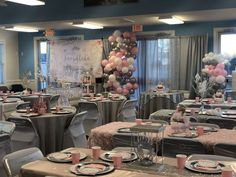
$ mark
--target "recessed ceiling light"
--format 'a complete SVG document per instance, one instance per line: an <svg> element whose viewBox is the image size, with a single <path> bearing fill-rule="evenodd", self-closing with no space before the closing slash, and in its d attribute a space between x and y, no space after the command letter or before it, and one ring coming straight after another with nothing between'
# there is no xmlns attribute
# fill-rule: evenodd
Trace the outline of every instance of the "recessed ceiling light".
<svg viewBox="0 0 236 177"><path fill-rule="evenodd" d="M19 26L12 26L10 27L5 27L5 30L11 31L22 32L38 32L38 29L31 28Z"/></svg>
<svg viewBox="0 0 236 177"><path fill-rule="evenodd" d="M172 25L177 24L184 24L184 21L176 17L172 16L173 17L165 17L161 18L161 16L158 20L158 21L168 24Z"/></svg>
<svg viewBox="0 0 236 177"><path fill-rule="evenodd" d="M5 0L7 1L17 3L26 5L33 6L45 5L45 2L44 2L40 0Z"/></svg>
<svg viewBox="0 0 236 177"><path fill-rule="evenodd" d="M103 26L101 26L97 24L90 23L86 22L80 23L73 22L72 25L77 27L91 29L103 29Z"/></svg>

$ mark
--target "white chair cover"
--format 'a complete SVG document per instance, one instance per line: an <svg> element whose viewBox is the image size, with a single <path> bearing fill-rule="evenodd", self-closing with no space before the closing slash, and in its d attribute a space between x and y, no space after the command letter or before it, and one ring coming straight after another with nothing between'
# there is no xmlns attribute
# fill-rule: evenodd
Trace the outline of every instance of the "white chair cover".
<svg viewBox="0 0 236 177"><path fill-rule="evenodd" d="M18 150L27 148L32 147L39 147L39 137L37 132L33 124L29 118L15 118L11 117L7 120L16 124L16 126L15 130L13 133L11 137L11 144L12 150L13 152Z"/></svg>
<svg viewBox="0 0 236 177"><path fill-rule="evenodd" d="M65 131L64 136L64 140L63 144L64 148L75 147L79 147L86 148L87 146L87 141L85 131L83 126L83 122L87 113L87 111L86 111L78 113L74 116L67 130Z"/></svg>
<svg viewBox="0 0 236 177"><path fill-rule="evenodd" d="M92 129L98 126L102 125L102 122L100 114L98 110L97 104L93 102L79 102L78 105L79 112L87 111L87 113L84 120L84 127L86 135L90 135L91 129Z"/></svg>
<svg viewBox="0 0 236 177"><path fill-rule="evenodd" d="M126 101L121 109L120 113L118 115L118 120L121 121L130 122L134 122L135 119L137 115L136 114L137 110L136 112L136 107L138 102L137 99L132 99L134 100L128 100Z"/></svg>
<svg viewBox="0 0 236 177"><path fill-rule="evenodd" d="M8 177L13 177L17 175L19 175L21 167L22 166L28 163L38 160L43 159L44 157L42 153L38 148L34 147L32 148L31 148L20 150L9 154L5 156L4 155L3 161L3 165L5 170L6 170Z"/></svg>

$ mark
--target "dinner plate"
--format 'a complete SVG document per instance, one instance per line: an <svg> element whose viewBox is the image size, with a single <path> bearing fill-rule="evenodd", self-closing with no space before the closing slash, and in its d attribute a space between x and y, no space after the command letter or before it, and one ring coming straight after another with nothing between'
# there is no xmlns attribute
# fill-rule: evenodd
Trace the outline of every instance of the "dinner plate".
<svg viewBox="0 0 236 177"><path fill-rule="evenodd" d="M106 174L113 171L114 170L114 166L108 163L104 162L83 162L85 163L81 163L71 166L70 171L75 174L78 175L83 175L90 176L101 175Z"/></svg>
<svg viewBox="0 0 236 177"><path fill-rule="evenodd" d="M204 131L207 132L216 132L219 130L217 128L204 126L200 126L203 127ZM195 130L196 131L197 130L197 126L190 126L189 130L190 129L191 130Z"/></svg>
<svg viewBox="0 0 236 177"><path fill-rule="evenodd" d="M18 113L26 113L28 111L25 109L20 109L16 110ZM32 109L29 110L32 111Z"/></svg>
<svg viewBox="0 0 236 177"><path fill-rule="evenodd" d="M37 113L30 113L28 114L23 114L20 116L27 117L35 117L40 115Z"/></svg>
<svg viewBox="0 0 236 177"><path fill-rule="evenodd" d="M124 128L120 128L116 131L119 133L131 133L130 128L128 127Z"/></svg>
<svg viewBox="0 0 236 177"><path fill-rule="evenodd" d="M224 166L225 168L225 165L219 162L218 161L217 165L213 166L211 165L216 163L215 161L205 160L189 160L191 161L186 161L185 166L188 169L192 171L198 172L202 173L213 174L221 173L221 170ZM205 164L205 166L202 165ZM210 165L207 165L208 164Z"/></svg>
<svg viewBox="0 0 236 177"><path fill-rule="evenodd" d="M222 113L221 117L224 118L236 119L236 115L223 115Z"/></svg>
<svg viewBox="0 0 236 177"><path fill-rule="evenodd" d="M71 153L72 152L54 152L56 153L52 153L48 155L47 154L47 158L49 161L61 163L72 162ZM80 160L82 160L86 158L88 156L84 153L82 152L78 152L80 153Z"/></svg>
<svg viewBox="0 0 236 177"><path fill-rule="evenodd" d="M198 137L197 133L195 132L188 133L182 132L184 133L173 133L168 136L173 137L189 138L194 138Z"/></svg>
<svg viewBox="0 0 236 177"><path fill-rule="evenodd" d="M49 108L52 110L50 111L56 111L56 107ZM60 106L60 110L63 110L62 106L61 108Z"/></svg>
<svg viewBox="0 0 236 177"><path fill-rule="evenodd" d="M113 162L112 157L115 155L120 154L118 155L122 156L122 162L128 162L136 160L138 157L136 153L135 152L123 151L110 151L108 152L103 153L100 155L100 159L105 160L103 161Z"/></svg>
<svg viewBox="0 0 236 177"><path fill-rule="evenodd" d="M59 110L61 111L56 112L58 111L51 111L52 114L69 114L73 112L66 110Z"/></svg>
<svg viewBox="0 0 236 177"><path fill-rule="evenodd" d="M222 114L227 115L236 115L236 110L229 110L225 111L222 111Z"/></svg>
<svg viewBox="0 0 236 177"><path fill-rule="evenodd" d="M3 101L3 103L14 103L18 101L16 100L5 100L7 101Z"/></svg>

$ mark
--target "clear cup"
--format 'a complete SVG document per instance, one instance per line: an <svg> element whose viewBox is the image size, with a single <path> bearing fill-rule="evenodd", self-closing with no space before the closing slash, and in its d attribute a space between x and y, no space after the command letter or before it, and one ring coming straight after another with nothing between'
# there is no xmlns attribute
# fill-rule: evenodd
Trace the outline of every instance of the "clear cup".
<svg viewBox="0 0 236 177"><path fill-rule="evenodd" d="M78 152L72 152L71 154L72 162L73 166L75 164L78 164L80 161L80 153Z"/></svg>
<svg viewBox="0 0 236 177"><path fill-rule="evenodd" d="M184 169L185 168L185 164L187 157L185 154L178 154L176 155L177 167L179 169Z"/></svg>
<svg viewBox="0 0 236 177"><path fill-rule="evenodd" d="M29 114L30 114L30 107L26 107L26 113Z"/></svg>
<svg viewBox="0 0 236 177"><path fill-rule="evenodd" d="M195 97L195 102L200 102L200 98L199 97Z"/></svg>
<svg viewBox="0 0 236 177"><path fill-rule="evenodd" d="M56 112L60 112L60 106L56 106Z"/></svg>
<svg viewBox="0 0 236 177"><path fill-rule="evenodd" d="M94 160L98 160L100 156L101 152L101 147L99 146L93 146L92 149L92 156Z"/></svg>
<svg viewBox="0 0 236 177"><path fill-rule="evenodd" d="M228 96L230 97L227 97L227 101L228 103L232 103L232 97Z"/></svg>
<svg viewBox="0 0 236 177"><path fill-rule="evenodd" d="M113 163L114 163L114 167L117 169L121 168L122 162L122 156L118 154L114 154L112 157Z"/></svg>

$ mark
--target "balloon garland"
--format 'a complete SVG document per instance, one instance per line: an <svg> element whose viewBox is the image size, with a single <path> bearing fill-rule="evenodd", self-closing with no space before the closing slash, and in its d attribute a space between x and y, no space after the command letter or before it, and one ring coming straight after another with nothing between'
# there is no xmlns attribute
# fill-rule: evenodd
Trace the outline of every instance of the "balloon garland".
<svg viewBox="0 0 236 177"><path fill-rule="evenodd" d="M136 78L132 76L134 71L136 70L134 63L138 50L137 46L136 37L134 33L125 32L122 34L119 30L115 30L117 31L114 31L113 35L109 36L108 41L110 42L112 49L109 54L109 56L107 59L103 59L101 63L104 73L104 88L108 90L108 91L112 91L119 94L122 94L128 97L130 94L134 94L136 89L138 88L137 80Z"/></svg>

